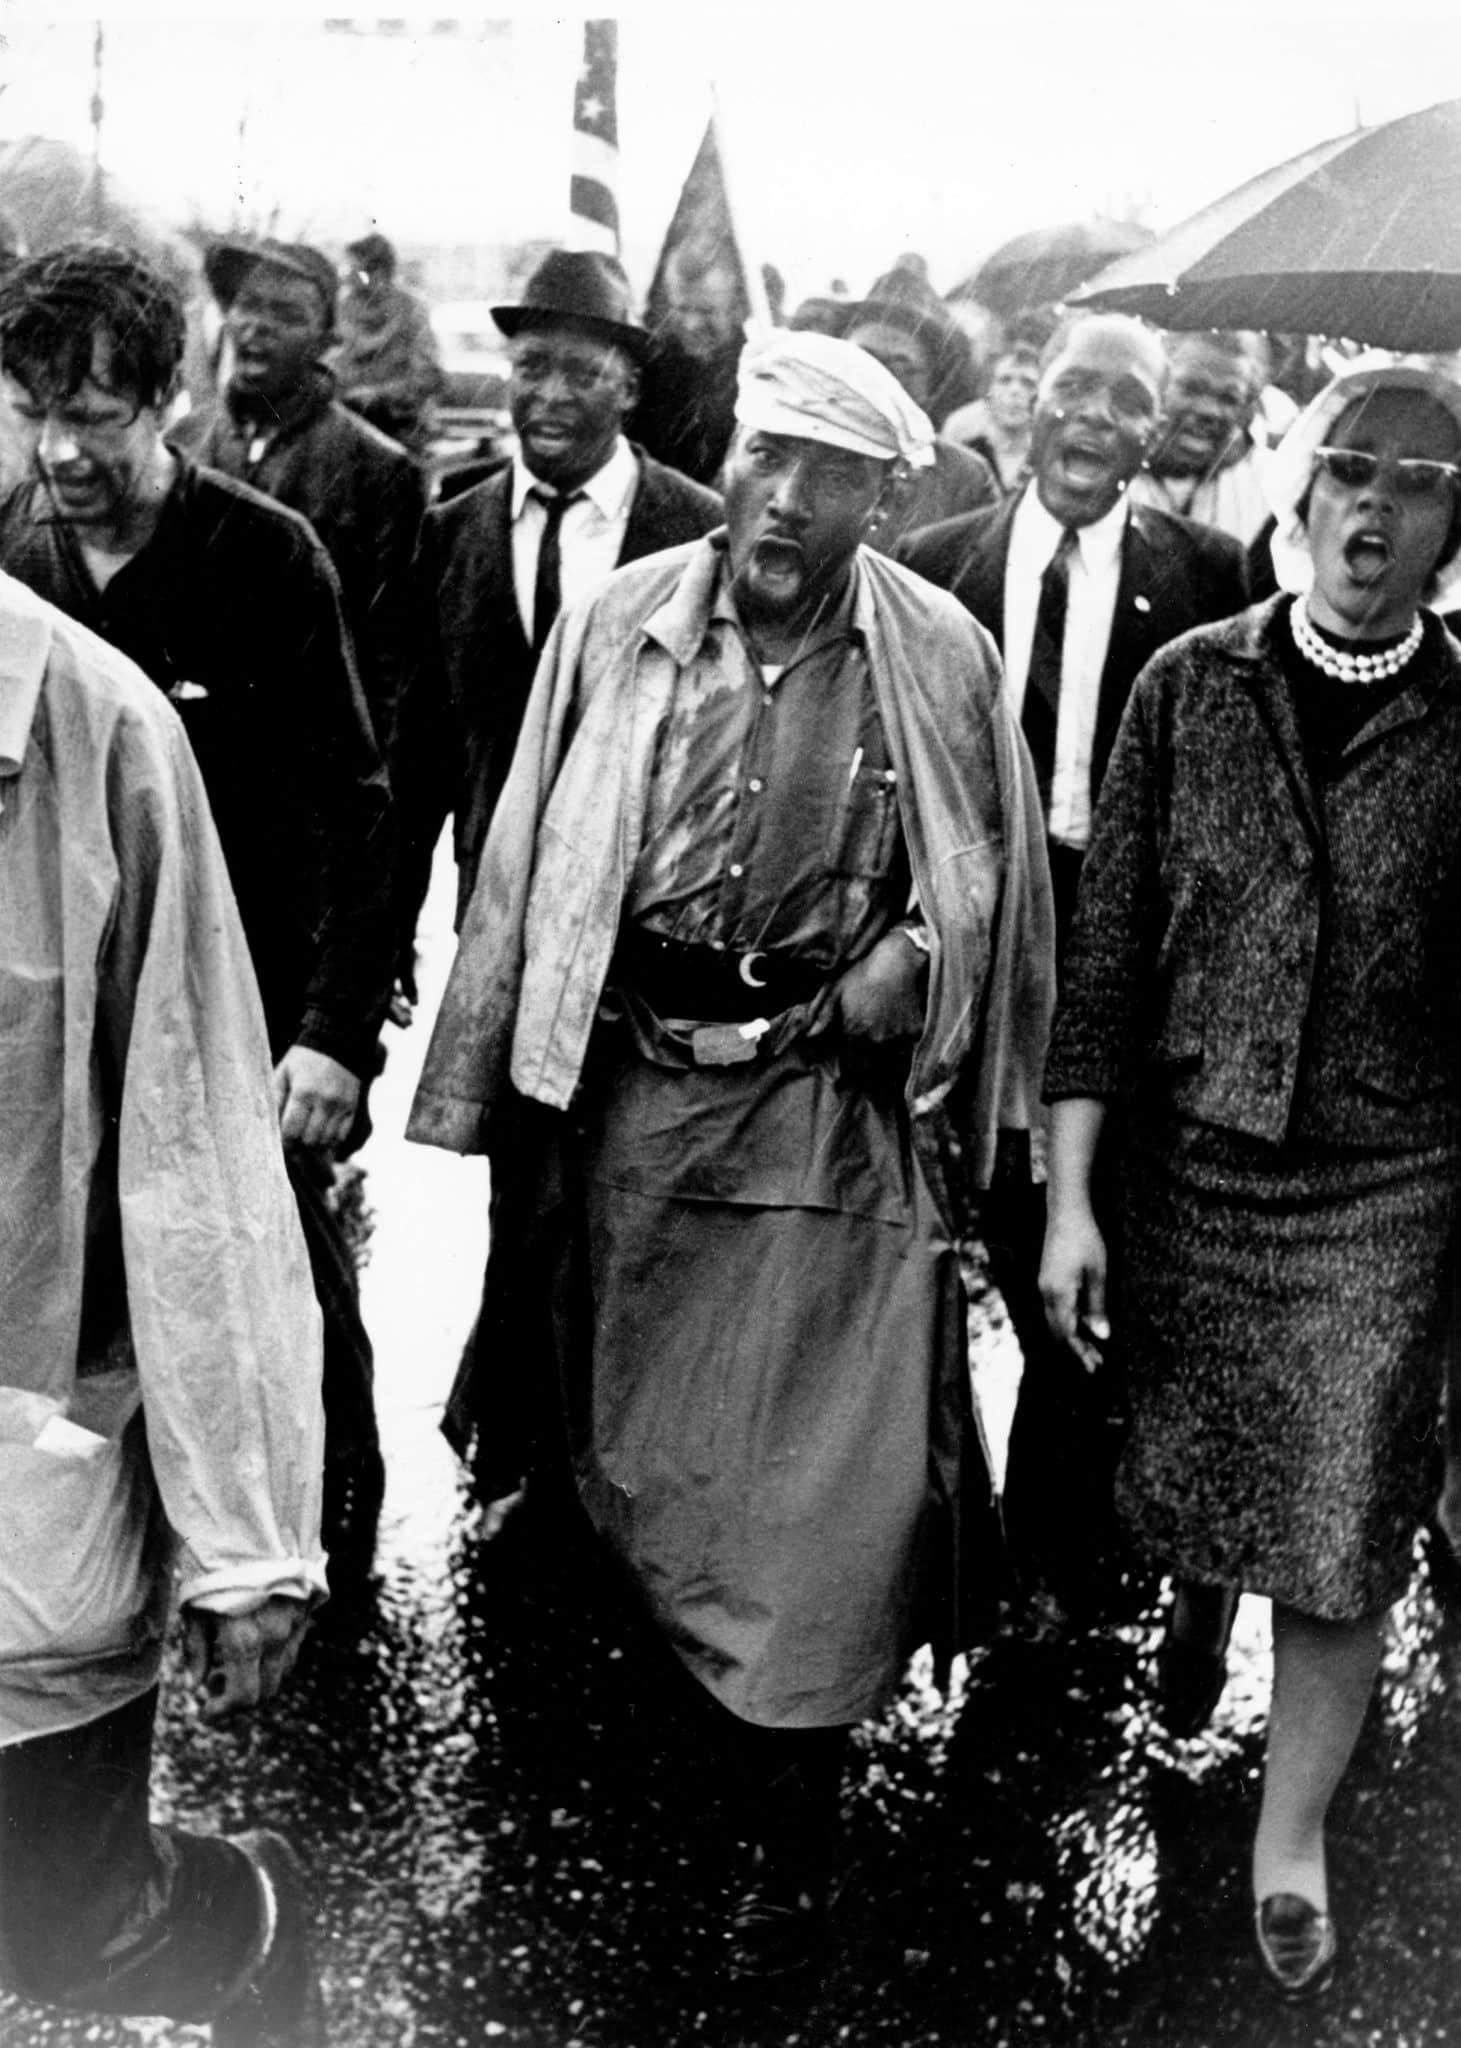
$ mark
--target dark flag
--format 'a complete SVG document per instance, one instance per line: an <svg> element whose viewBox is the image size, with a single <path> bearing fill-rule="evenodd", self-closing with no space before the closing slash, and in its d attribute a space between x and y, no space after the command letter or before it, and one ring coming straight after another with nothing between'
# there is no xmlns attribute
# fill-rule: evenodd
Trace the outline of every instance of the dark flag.
<svg viewBox="0 0 1461 2048"><path fill-rule="evenodd" d="M570 246L619 254L618 143L616 103L617 20L603 19L585 21L583 57L575 88L570 193Z"/></svg>
<svg viewBox="0 0 1461 2048"><path fill-rule="evenodd" d="M746 257L735 227L717 121L713 114L671 221L649 291L645 315L652 339L634 434L653 455L702 483L715 484L733 431L738 363L749 319L769 326L763 278Z"/></svg>
<svg viewBox="0 0 1461 2048"><path fill-rule="evenodd" d="M713 318L722 340L741 337L748 317L770 324L763 279L745 259L733 218L716 118L712 115L669 227L646 301L646 324L654 331L679 325L682 312L693 302L703 318Z"/></svg>

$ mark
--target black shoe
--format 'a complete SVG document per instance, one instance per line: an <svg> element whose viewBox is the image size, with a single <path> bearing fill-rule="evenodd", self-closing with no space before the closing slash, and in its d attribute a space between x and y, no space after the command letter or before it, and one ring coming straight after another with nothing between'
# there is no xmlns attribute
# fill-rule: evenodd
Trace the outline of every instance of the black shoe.
<svg viewBox="0 0 1461 2048"><path fill-rule="evenodd" d="M1230 1588L1221 1598L1216 1612L1193 1611L1191 1596L1201 1589L1185 1589L1180 1583L1166 1621L1166 1633L1156 1657L1157 1687L1163 1723L1171 1735L1183 1739L1194 1737L1206 1727L1221 1698L1227 1679L1227 1651L1236 1615L1238 1591Z"/></svg>
<svg viewBox="0 0 1461 2048"><path fill-rule="evenodd" d="M1326 1988L1334 1973L1338 1955L1338 1937L1332 1918L1295 1893L1275 1893L1264 1899L1255 1912L1255 1933L1260 1963L1268 1979L1284 1999L1293 2002L1316 1996Z"/></svg>
<svg viewBox="0 0 1461 2048"><path fill-rule="evenodd" d="M823 1949L826 1934L827 1892L824 1887L778 1881L763 1872L734 1902L727 1928L726 1968L733 1978L764 1983L794 1977L811 1967Z"/></svg>
<svg viewBox="0 0 1461 2048"><path fill-rule="evenodd" d="M240 1997L212 2021L213 2048L328 2048L323 1998L313 1953L313 1920L304 1872L295 1851L283 1836L261 1829L230 1838L252 1863L267 1902L269 1938L257 1970Z"/></svg>
<svg viewBox="0 0 1461 2048"><path fill-rule="evenodd" d="M1157 1687L1163 1724L1172 1736L1185 1739L1198 1735L1209 1723L1225 1688L1228 1675L1226 1657L1201 1646L1169 1638L1157 1651Z"/></svg>

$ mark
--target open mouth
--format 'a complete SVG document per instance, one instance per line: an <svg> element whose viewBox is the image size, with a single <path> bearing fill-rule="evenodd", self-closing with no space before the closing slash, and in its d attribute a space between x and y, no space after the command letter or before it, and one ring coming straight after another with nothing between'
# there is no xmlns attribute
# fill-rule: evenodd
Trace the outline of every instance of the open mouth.
<svg viewBox="0 0 1461 2048"><path fill-rule="evenodd" d="M758 577L762 583L774 587L798 585L805 579L806 565L804 553L797 543L778 537L766 537L757 541L752 554L752 561Z"/></svg>
<svg viewBox="0 0 1461 2048"><path fill-rule="evenodd" d="M1345 542L1342 551L1345 564L1351 578L1362 585L1371 584L1384 574L1393 560L1393 551L1389 541L1384 534L1371 530L1364 530L1351 535Z"/></svg>
<svg viewBox="0 0 1461 2048"><path fill-rule="evenodd" d="M1082 442L1066 442L1061 446L1060 457L1061 468L1068 483L1078 488L1105 484L1110 478L1112 468L1111 453L1104 447Z"/></svg>

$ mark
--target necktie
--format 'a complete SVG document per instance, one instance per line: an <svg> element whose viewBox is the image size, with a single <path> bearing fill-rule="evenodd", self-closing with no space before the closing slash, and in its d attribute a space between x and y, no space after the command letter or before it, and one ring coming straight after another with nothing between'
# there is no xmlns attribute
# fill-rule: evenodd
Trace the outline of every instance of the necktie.
<svg viewBox="0 0 1461 2048"><path fill-rule="evenodd" d="M580 491L561 495L534 488L532 495L544 504L546 516L540 537L534 588L532 649L535 656L540 654L561 607L561 524L567 509L581 500L584 494Z"/></svg>
<svg viewBox="0 0 1461 2048"><path fill-rule="evenodd" d="M1078 541L1077 529L1066 527L1042 576L1021 716L1022 728L1029 746L1043 807L1048 811L1055 761L1058 712L1067 606L1070 557Z"/></svg>

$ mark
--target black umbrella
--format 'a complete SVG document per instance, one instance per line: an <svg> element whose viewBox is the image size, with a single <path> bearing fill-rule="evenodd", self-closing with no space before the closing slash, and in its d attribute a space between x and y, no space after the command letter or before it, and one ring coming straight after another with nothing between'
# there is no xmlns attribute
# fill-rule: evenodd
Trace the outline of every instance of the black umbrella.
<svg viewBox="0 0 1461 2048"><path fill-rule="evenodd" d="M971 276L949 293L950 299L973 299L1002 317L1008 318L1028 308L1059 302L1116 257L1138 248L1151 239L1150 231L1134 223L1097 217L1022 233L998 247Z"/></svg>
<svg viewBox="0 0 1461 2048"><path fill-rule="evenodd" d="M1134 255L1116 262L1073 295L1073 303L1138 314L1167 329L1237 328L1344 337L1404 351L1439 352L1461 348L1461 99L1323 142L1241 186Z"/></svg>

